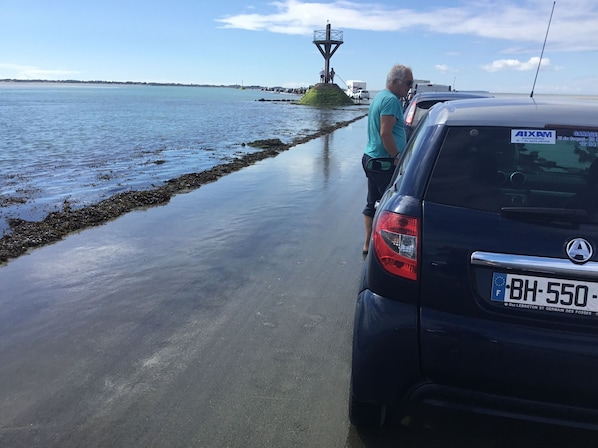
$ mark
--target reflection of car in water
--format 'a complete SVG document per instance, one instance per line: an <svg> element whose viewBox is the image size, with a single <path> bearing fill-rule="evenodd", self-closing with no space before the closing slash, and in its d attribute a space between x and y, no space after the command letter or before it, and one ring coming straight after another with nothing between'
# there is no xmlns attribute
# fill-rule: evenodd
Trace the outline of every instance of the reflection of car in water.
<svg viewBox="0 0 598 448"><path fill-rule="evenodd" d="M381 426L389 408L404 412L417 403L586 428L598 429L598 206L598 107L589 101L565 104L528 98L479 98L434 105L422 118L402 156L374 217L372 240L363 268L355 311L349 417L355 426Z"/></svg>

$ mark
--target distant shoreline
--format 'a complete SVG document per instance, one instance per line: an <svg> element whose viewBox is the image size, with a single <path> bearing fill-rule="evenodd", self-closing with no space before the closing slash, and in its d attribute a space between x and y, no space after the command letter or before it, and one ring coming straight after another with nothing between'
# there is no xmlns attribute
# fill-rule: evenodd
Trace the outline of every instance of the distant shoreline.
<svg viewBox="0 0 598 448"><path fill-rule="evenodd" d="M0 85L12 83L15 84L73 84L96 85L148 86L165 87L174 87L227 88L281 92L304 93L313 86L309 86L290 88L279 86L275 86L271 87L256 85L228 84L230 85L220 84L171 83L130 81L112 81L94 80L90 81L74 80L55 80L33 79L21 80L23 79L0 79ZM567 97L573 99L594 100L598 100L598 95L594 94L574 93L549 93L535 92L533 97ZM523 92L519 93L511 92L488 92L492 95L499 97L504 97L515 96L520 97L524 95L529 96L531 92ZM464 89L459 91L466 92L471 90ZM370 90L370 92L378 92L375 90Z"/></svg>
<svg viewBox="0 0 598 448"><path fill-rule="evenodd" d="M283 91L298 90L305 91L312 86L293 88L287 88L280 86L269 87L256 85L249 85L235 84L227 85L203 84L171 83L149 82L125 81L110 81L94 80L90 81L72 80L56 80L30 79L26 80L16 79L0 79L0 85L5 84L75 84L98 85L111 85L134 86L176 87L193 87L228 88L252 90L277 91Z"/></svg>
<svg viewBox="0 0 598 448"><path fill-rule="evenodd" d="M240 85L221 85L199 84L171 83L148 82L126 81L110 81L94 80L90 81L74 80L54 80L32 79L25 80L17 79L0 79L0 83L43 83L76 84L105 84L128 85L137 85L160 86L174 86L197 87L243 87ZM261 86L242 86L246 88L265 88Z"/></svg>

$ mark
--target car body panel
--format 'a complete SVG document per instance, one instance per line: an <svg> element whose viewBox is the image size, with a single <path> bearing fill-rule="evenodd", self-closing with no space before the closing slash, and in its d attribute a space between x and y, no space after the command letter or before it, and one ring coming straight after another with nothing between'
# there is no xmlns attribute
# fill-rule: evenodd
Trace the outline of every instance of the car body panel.
<svg viewBox="0 0 598 448"><path fill-rule="evenodd" d="M506 271L499 266L484 267L471 265L472 248L493 253L512 253L531 252L539 256L554 259L565 259L564 247L567 241L578 236L589 238L596 235L596 228L585 232L579 229L544 228L542 233L534 231L532 224L516 222L504 224L505 218L493 213L480 213L454 207L447 213L447 205L425 204L423 231L426 244L422 246L422 267L420 288L422 374L435 383L459 387L471 386L486 393L514 395L520 398L539 400L558 391L561 401L571 405L590 406L589 399L598 396L598 382L592 380L598 363L596 327L598 320L596 316L572 315L531 308L509 306L503 302L490 301L493 271ZM472 242L471 235L479 235L478 226L485 229L494 236L491 240L479 238ZM537 382L533 387L528 386L531 381Z"/></svg>
<svg viewBox="0 0 598 448"><path fill-rule="evenodd" d="M354 327L353 354L354 362L365 367L353 371L352 377L353 389L359 391L359 397L361 401L388 405L392 405L407 392L407 388L420 377L418 346L418 311L416 306L398 301L389 301L365 289L358 297ZM382 357L379 353L392 353L392 355ZM371 381L372 377L376 377L378 381Z"/></svg>

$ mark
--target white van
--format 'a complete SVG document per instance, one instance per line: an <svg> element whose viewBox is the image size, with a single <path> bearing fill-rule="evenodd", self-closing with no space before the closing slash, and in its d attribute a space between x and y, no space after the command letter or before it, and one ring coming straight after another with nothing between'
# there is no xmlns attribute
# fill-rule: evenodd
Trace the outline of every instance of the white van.
<svg viewBox="0 0 598 448"><path fill-rule="evenodd" d="M452 88L450 85L436 84L426 81L421 82L416 80L413 86L410 90L408 96L409 101L415 94L425 92L451 92Z"/></svg>

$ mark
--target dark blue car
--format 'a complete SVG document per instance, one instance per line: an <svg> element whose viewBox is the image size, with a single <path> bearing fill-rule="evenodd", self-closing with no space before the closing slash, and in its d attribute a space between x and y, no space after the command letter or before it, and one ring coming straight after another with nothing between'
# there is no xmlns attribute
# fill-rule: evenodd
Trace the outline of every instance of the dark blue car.
<svg viewBox="0 0 598 448"><path fill-rule="evenodd" d="M545 102L531 98L487 99L449 101L433 106L413 135L388 189L377 208L371 246L365 264L355 312L349 415L355 426L380 426L388 408L406 410L413 402L598 430L598 103L589 100L572 103Z"/></svg>

